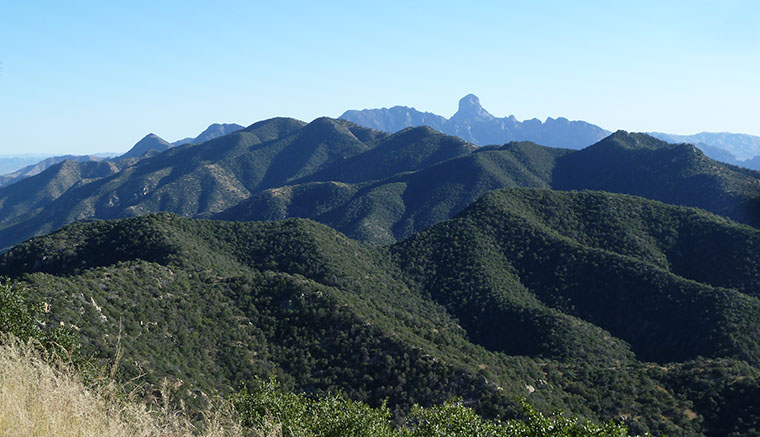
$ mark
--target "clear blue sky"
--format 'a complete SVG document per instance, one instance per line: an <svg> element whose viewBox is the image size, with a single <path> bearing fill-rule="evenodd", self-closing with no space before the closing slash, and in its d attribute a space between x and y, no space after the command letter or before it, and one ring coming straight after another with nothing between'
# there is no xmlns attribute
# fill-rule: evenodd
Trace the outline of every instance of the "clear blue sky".
<svg viewBox="0 0 760 437"><path fill-rule="evenodd" d="M760 1L564 1L508 2L384 1L380 2L206 1L1 1L0 10L0 154L123 152L150 131L170 141L197 134L211 122L235 122L246 125L272 116L288 116L308 121L322 115L338 117L344 110L405 105L447 116L455 113L458 99L473 91L487 110L498 117L513 114L519 119L563 116L591 122L611 130L656 131L685 134L701 131L731 131L760 135Z"/></svg>

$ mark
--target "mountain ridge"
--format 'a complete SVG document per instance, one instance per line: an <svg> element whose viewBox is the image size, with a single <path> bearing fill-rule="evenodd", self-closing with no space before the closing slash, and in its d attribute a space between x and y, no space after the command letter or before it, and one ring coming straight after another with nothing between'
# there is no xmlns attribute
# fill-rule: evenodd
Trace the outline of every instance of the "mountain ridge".
<svg viewBox="0 0 760 437"><path fill-rule="evenodd" d="M433 165L373 182L360 183L344 175L331 182L308 180L257 194L215 217L227 220L275 220L293 216L311 218L331 226L358 240L388 243L402 239L433 224L450 217L490 190L510 186L523 186L567 190L596 189L633 194L666 202L700 207L757 225L760 217L760 173L732 167L710 160L692 146L669 144L641 134L630 134L620 131L582 152L548 148L529 143L512 143L506 146L478 148ZM726 186L733 186L732 191L755 193L747 196L724 192ZM381 147L371 153L382 153ZM704 188L695 191L695 186Z"/></svg>
<svg viewBox="0 0 760 437"><path fill-rule="evenodd" d="M192 143L200 143L244 129L246 127L233 123L213 123L197 136L193 138L189 137L173 142L172 143L173 146L177 146Z"/></svg>
<svg viewBox="0 0 760 437"><path fill-rule="evenodd" d="M38 174L51 166L66 160L72 160L80 162L87 161L100 161L108 159L114 161L122 159L138 159L149 154L159 153L171 147L191 143L201 143L242 129L245 127L232 123L214 123L205 129L201 134L193 138L189 137L172 143L167 146L167 142L153 133L148 134L124 154L116 156L112 154L66 155L56 156L39 159L31 158L10 158L6 168L12 168L10 162L16 162L27 165L20 168L16 168L11 172L4 174L0 171L0 187L6 186L25 178ZM12 164L18 166L20 164Z"/></svg>
<svg viewBox="0 0 760 437"><path fill-rule="evenodd" d="M64 173L52 169L33 177L40 202L34 208L11 186L0 188L0 245L5 249L33 235L49 232L75 220L120 218L163 210L193 217L214 217L232 220L283 219L294 215L324 222L355 238L376 243L391 243L454 215L488 191L511 186L564 189L596 189L633 194L671 203L700 207L756 226L760 217L760 177L759 173L712 161L692 146L669 144L644 135L619 132L582 151L549 148L526 142L479 148L456 137L444 135L429 128L412 128L391 134L365 128L340 119L320 118L308 124L294 119L280 118L255 123L247 128L204 143L174 147L162 153L112 167L111 173L95 173L78 182L78 172L69 166ZM304 203L294 208L295 198Z"/></svg>
<svg viewBox="0 0 760 437"><path fill-rule="evenodd" d="M394 132L407 127L426 125L444 133L456 136L479 146L502 144L512 141L530 141L552 147L579 149L600 140L610 132L592 124L581 121L570 121L562 117L556 119L549 117L543 122L535 118L521 122L513 116L498 118L492 115L481 106L479 98L471 93L460 99L458 110L450 119L427 112L423 113L413 108L401 106L390 108L355 110L348 110L339 117L361 125L383 131Z"/></svg>
<svg viewBox="0 0 760 437"><path fill-rule="evenodd" d="M706 144L706 145L724 150L734 156L737 162L730 162L730 163L739 165L760 155L760 137L752 135L727 132L702 132L691 135L682 135L670 134L659 132L647 132L652 136L669 142L678 143Z"/></svg>
<svg viewBox="0 0 760 437"><path fill-rule="evenodd" d="M481 146L507 143L511 141L530 141L547 146L565 148L580 149L595 143L611 133L590 123L582 121L570 121L563 117L554 118L549 117L543 122L535 118L520 122L512 115L501 118L495 117L481 106L479 98L473 94L468 94L460 100L457 112L450 119L433 113L419 111L413 107L397 106L386 108L355 110L348 110L338 117L364 126L388 132L396 132L407 127L418 126L427 126L450 135L458 136L474 144ZM672 143L687 143L696 145L711 158L729 164L741 166L755 170L760 170L760 137L750 135L725 132L703 132L691 135L679 135L660 132L646 132L651 136Z"/></svg>
<svg viewBox="0 0 760 437"><path fill-rule="evenodd" d="M0 187L6 186L31 176L35 176L50 167L61 162L69 160L79 162L93 161L95 162L107 160L108 158L95 155L64 155L47 158L32 164L26 166L12 173L4 175L0 175Z"/></svg>

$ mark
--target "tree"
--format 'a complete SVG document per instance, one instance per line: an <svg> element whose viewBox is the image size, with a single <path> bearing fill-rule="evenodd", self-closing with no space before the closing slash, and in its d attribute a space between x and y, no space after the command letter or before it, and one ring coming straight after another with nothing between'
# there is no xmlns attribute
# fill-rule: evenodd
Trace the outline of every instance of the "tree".
<svg viewBox="0 0 760 437"><path fill-rule="evenodd" d="M6 278L0 278L0 334L9 334L25 341L32 339L37 341L45 348L62 348L70 353L77 352L77 344L71 332L61 327L51 327L45 320L44 303L33 304L27 301L23 294L23 290Z"/></svg>

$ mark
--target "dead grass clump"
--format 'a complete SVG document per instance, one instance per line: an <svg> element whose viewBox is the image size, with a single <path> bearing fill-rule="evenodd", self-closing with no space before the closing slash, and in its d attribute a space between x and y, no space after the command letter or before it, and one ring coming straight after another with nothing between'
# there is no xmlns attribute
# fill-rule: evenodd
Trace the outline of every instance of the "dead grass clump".
<svg viewBox="0 0 760 437"><path fill-rule="evenodd" d="M97 383L86 386L63 358L49 356L32 342L24 343L12 337L4 336L0 341L0 436L138 436L186 436L197 435L213 437L243 435L243 430L235 419L234 409L227 403L218 400L202 414L204 419L200 425L194 426L183 411L173 411L164 405L154 409L138 400L117 392L113 383Z"/></svg>

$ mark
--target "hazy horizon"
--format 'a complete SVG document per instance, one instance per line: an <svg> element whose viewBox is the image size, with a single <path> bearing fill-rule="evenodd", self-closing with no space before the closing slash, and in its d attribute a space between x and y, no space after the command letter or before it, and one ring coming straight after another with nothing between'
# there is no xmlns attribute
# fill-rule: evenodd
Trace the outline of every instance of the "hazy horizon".
<svg viewBox="0 0 760 437"><path fill-rule="evenodd" d="M449 117L456 111L458 100L469 92L478 95L484 108L498 117L513 115L520 120L562 117L590 122L608 130L653 131L685 135L708 131L760 135L755 105L760 97L756 77L760 31L753 23L760 9L754 2L735 0L715 5L708 2L640 2L634 5L550 2L533 4L478 2L443 6L434 2L359 4L340 2L316 5L299 3L254 5L239 0L209 4L178 2L134 2L122 7L97 2L13 4L0 5L0 155L31 154L53 155L124 152L150 131L169 141L197 135L213 122L247 125L279 115L310 121L320 116L339 117L345 110L405 106Z"/></svg>

